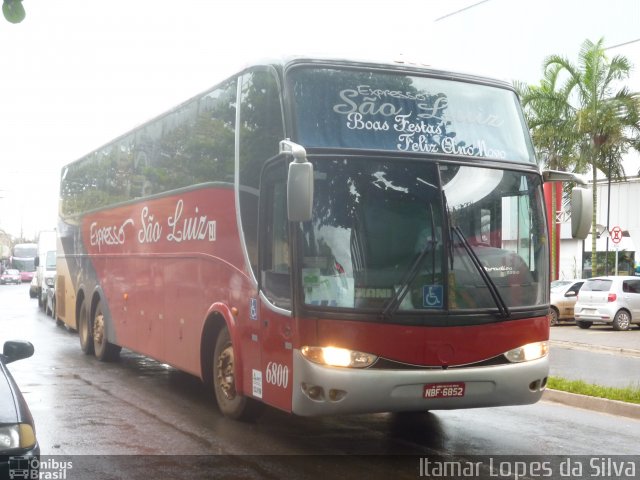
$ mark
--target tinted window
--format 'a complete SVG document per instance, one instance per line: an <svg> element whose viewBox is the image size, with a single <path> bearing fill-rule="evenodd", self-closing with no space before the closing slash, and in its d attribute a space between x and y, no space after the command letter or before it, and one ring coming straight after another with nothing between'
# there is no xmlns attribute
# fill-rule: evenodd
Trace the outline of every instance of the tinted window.
<svg viewBox="0 0 640 480"><path fill-rule="evenodd" d="M278 154L280 141L284 139L283 119L278 84L273 73L264 69L244 75L242 79L239 136L240 140L239 159L239 197L244 238L251 265L255 272L257 264L257 236L259 185L261 170L266 160Z"/></svg>
<svg viewBox="0 0 640 480"><path fill-rule="evenodd" d="M226 182L232 187L234 175L236 80L232 80L152 121L63 169L61 185L62 215L70 215L134 199L206 182Z"/></svg>
<svg viewBox="0 0 640 480"><path fill-rule="evenodd" d="M411 152L469 156L529 163L536 162L516 94L507 89L458 81L415 76L400 72L393 73L326 68L299 68L290 73L290 84L293 94L298 141L306 147L331 147L364 148Z"/></svg>
<svg viewBox="0 0 640 480"><path fill-rule="evenodd" d="M583 284L583 282L580 282L575 284L570 288L569 288L567 292L573 292L578 293L580 290Z"/></svg>
<svg viewBox="0 0 640 480"><path fill-rule="evenodd" d="M636 294L640 293L640 280L626 280L628 281L623 281L623 292L628 293L636 293Z"/></svg>
<svg viewBox="0 0 640 480"><path fill-rule="evenodd" d="M594 280L589 280L583 285L582 290L585 291L609 291L612 285L612 281L607 279L592 279Z"/></svg>
<svg viewBox="0 0 640 480"><path fill-rule="evenodd" d="M268 169L263 177L263 183L261 189L261 202L263 225L261 231L263 236L261 264L262 268L262 285L266 295L274 304L284 308L290 308L291 288L290 261L286 193L286 165L283 160Z"/></svg>

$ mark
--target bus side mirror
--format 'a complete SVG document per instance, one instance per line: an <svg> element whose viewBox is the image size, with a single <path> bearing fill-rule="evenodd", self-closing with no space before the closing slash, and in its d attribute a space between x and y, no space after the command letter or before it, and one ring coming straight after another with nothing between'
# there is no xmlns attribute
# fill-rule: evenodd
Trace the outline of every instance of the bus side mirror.
<svg viewBox="0 0 640 480"><path fill-rule="evenodd" d="M578 239L585 239L590 232L593 209L593 201L591 192L589 189L578 187L574 187L571 194L571 223L572 237Z"/></svg>
<svg viewBox="0 0 640 480"><path fill-rule="evenodd" d="M288 219L293 222L308 221L312 218L312 210L314 190L314 172L313 165L306 158L306 151L303 147L288 140L284 140L280 142L280 153L292 155L294 159L289 165L287 184L287 201Z"/></svg>

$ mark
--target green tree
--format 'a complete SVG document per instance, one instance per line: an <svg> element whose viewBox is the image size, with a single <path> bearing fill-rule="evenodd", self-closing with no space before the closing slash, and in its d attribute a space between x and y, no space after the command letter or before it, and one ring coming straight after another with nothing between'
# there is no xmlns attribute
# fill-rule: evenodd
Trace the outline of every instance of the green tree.
<svg viewBox="0 0 640 480"><path fill-rule="evenodd" d="M516 83L516 88L521 98L526 118L538 156L544 159L545 168L583 173L585 168L581 163L576 149L579 139L575 127L575 112L568 100L570 92L559 85L559 74L562 68L554 66L545 69L544 76L539 85L531 86ZM559 234L556 230L556 222L552 220L550 236L551 279L558 278L555 270L557 253L555 248L556 238ZM556 182L552 183L551 211L555 213L558 209L556 203Z"/></svg>
<svg viewBox="0 0 640 480"><path fill-rule="evenodd" d="M22 0L3 0L3 4L2 8L3 14L6 20L13 24L19 23L23 21L26 15L25 10L22 4Z"/></svg>
<svg viewBox="0 0 640 480"><path fill-rule="evenodd" d="M567 157L567 165L581 172L587 167L591 168L593 183L592 242L592 266L594 275L597 270L596 244L597 176L599 170L609 178L620 179L625 177L622 159L631 148L640 151L640 95L636 92L631 92L621 83L629 77L631 65L626 57L617 55L610 59L606 55L603 38L594 43L588 39L581 45L577 65L560 55L552 55L544 61L545 78L553 78L553 89L557 94L557 103L550 103L566 116L567 123L558 135L574 142L570 152L576 155Z"/></svg>

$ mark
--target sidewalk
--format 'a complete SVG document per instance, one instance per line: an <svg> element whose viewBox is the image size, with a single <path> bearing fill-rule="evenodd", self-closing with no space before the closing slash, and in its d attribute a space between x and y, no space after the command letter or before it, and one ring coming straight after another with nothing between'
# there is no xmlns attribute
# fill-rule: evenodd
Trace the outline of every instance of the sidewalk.
<svg viewBox="0 0 640 480"><path fill-rule="evenodd" d="M640 331L635 328L626 332L613 331L608 327L595 326L587 330L583 330L571 325L552 327L550 336L552 361L551 373L570 379L578 379L605 386L620 387L635 383L632 376L628 382L624 383L624 372L637 374L640 363ZM548 389L543 396L543 400L615 415L640 419L640 405L597 398ZM566 363L567 350L580 350L571 357L579 364ZM621 364L622 369L613 368L616 362ZM591 362L584 361L591 352ZM556 355L554 363L553 356L555 349Z"/></svg>
<svg viewBox="0 0 640 480"><path fill-rule="evenodd" d="M611 327L595 325L588 329L581 329L573 325L561 325L551 328L550 336L552 344L570 346L577 348L583 348L595 351L599 350L614 353L623 353L630 356L636 357L640 357L640 333L637 326L626 332L620 332L612 330Z"/></svg>

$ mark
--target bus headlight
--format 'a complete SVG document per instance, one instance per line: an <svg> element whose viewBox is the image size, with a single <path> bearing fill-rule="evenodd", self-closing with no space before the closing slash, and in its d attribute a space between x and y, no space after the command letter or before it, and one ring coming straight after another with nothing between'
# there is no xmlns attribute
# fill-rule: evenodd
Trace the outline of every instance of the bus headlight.
<svg viewBox="0 0 640 480"><path fill-rule="evenodd" d="M528 344L511 350L503 354L511 363L517 363L539 359L547 355L549 351L549 341L542 341Z"/></svg>
<svg viewBox="0 0 640 480"><path fill-rule="evenodd" d="M365 368L370 366L376 361L378 357L371 354L342 348L332 347L325 347L303 346L301 350L302 355L307 359L318 364L330 366L356 368Z"/></svg>

